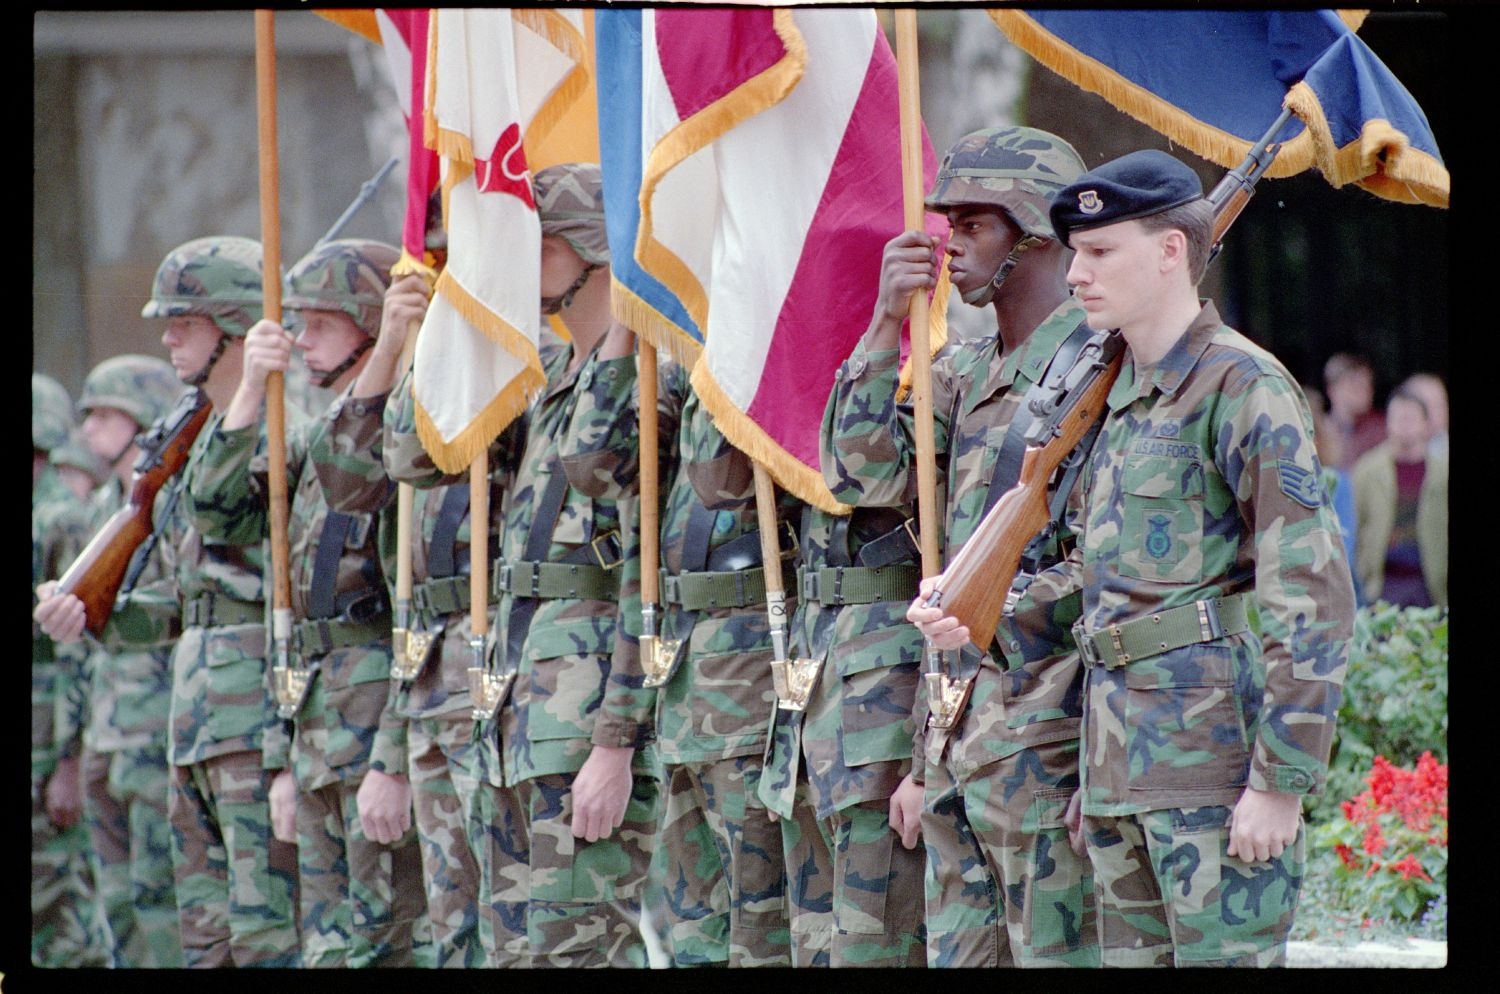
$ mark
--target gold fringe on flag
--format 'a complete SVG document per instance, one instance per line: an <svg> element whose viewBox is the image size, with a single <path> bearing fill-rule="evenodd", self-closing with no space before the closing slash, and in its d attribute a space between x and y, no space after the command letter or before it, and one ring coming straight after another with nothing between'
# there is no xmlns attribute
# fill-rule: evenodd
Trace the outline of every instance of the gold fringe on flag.
<svg viewBox="0 0 1500 994"><path fill-rule="evenodd" d="M744 412L740 410L713 379L705 362L693 368L690 381L702 404L712 417L715 425L728 441L766 469L777 483L799 499L829 513L844 516L853 509L837 501L825 483L820 470L807 466L784 449Z"/></svg>
<svg viewBox="0 0 1500 994"><path fill-rule="evenodd" d="M1410 146L1408 137L1381 118L1365 121L1360 138L1336 149L1327 120L1316 94L1304 81L1290 88L1285 102L1315 137L1314 147L1318 152L1316 167L1334 187L1342 186L1351 182L1383 198L1399 202L1445 208L1449 206L1450 177L1446 168L1432 156Z"/></svg>
<svg viewBox="0 0 1500 994"><path fill-rule="evenodd" d="M611 280L611 313L614 318L630 328L656 348L666 351L686 369L692 369L701 355L702 346L684 330L669 320L612 275Z"/></svg>
<svg viewBox="0 0 1500 994"><path fill-rule="evenodd" d="M945 256L937 284L932 293L929 308L929 338L930 352L934 357L946 344L948 339L947 310L952 287L950 274L948 270ZM906 400L910 392L912 373L910 355L900 370L896 398L898 402Z"/></svg>
<svg viewBox="0 0 1500 994"><path fill-rule="evenodd" d="M420 260L413 258L409 251L403 246L399 260L392 266L390 272L392 279L413 273L422 277L429 287L433 286L438 276L437 271L428 263L426 259Z"/></svg>
<svg viewBox="0 0 1500 994"><path fill-rule="evenodd" d="M654 238L652 204L655 192L665 174L743 121L785 99L805 73L807 46L788 9L773 10L773 27L786 49L783 58L677 125L648 153L639 194L640 216L634 258L679 298L701 331L707 332L708 302L703 287L677 255Z"/></svg>
<svg viewBox="0 0 1500 994"><path fill-rule="evenodd" d="M989 10L989 16L1010 41L1051 70L1085 90L1101 96L1113 106L1202 157L1228 170L1238 165L1253 143L1204 123L1094 59L1078 51L1038 25L1028 14L1014 10ZM1285 143L1265 175L1280 179L1302 172L1314 162L1313 136L1306 132ZM1264 123L1271 124L1273 114Z"/></svg>

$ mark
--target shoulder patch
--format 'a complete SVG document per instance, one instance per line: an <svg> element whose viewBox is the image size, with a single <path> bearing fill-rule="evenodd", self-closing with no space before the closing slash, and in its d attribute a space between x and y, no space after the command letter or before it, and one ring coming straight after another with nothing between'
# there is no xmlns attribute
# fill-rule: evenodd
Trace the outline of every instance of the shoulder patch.
<svg viewBox="0 0 1500 994"><path fill-rule="evenodd" d="M1277 461L1277 467L1280 489L1286 496L1307 508L1314 509L1323 504L1323 493L1320 479L1311 470L1286 459Z"/></svg>

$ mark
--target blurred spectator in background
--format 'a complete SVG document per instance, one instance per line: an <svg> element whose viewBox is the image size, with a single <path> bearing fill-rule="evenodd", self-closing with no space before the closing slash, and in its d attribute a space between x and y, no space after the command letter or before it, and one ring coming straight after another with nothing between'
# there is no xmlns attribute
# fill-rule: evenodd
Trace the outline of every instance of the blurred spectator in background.
<svg viewBox="0 0 1500 994"><path fill-rule="evenodd" d="M1330 494L1330 501L1338 520L1351 573L1355 572L1355 537L1357 520L1352 480L1348 472L1340 468L1342 449L1342 436L1332 423L1327 411L1326 397L1318 389L1304 385L1302 390L1308 401L1314 424L1313 439L1318 459L1323 468L1324 483ZM1362 606L1365 600L1356 575L1355 591L1357 603Z"/></svg>
<svg viewBox="0 0 1500 994"><path fill-rule="evenodd" d="M1420 372L1409 376L1402 385L1418 396L1426 406L1432 429L1432 436L1428 447L1431 454L1446 458L1449 453L1448 435L1449 415L1448 395L1442 379L1434 373Z"/></svg>
<svg viewBox="0 0 1500 994"><path fill-rule="evenodd" d="M1428 450L1433 427L1426 405L1417 394L1404 385L1391 394L1386 413L1388 439L1358 460L1352 473L1357 514L1356 535L1356 579L1366 604L1379 599L1401 606L1447 606L1448 510L1448 456L1434 455Z"/></svg>
<svg viewBox="0 0 1500 994"><path fill-rule="evenodd" d="M49 460L65 483L82 501L104 482L110 471L106 463L92 452L83 438L81 430L75 426L70 432L67 442L50 452Z"/></svg>
<svg viewBox="0 0 1500 994"><path fill-rule="evenodd" d="M1375 375L1370 363L1361 356L1348 353L1336 353L1325 362L1323 375L1331 422L1341 435L1341 448L1338 468L1349 471L1361 456L1382 442L1386 436L1385 419L1374 409Z"/></svg>

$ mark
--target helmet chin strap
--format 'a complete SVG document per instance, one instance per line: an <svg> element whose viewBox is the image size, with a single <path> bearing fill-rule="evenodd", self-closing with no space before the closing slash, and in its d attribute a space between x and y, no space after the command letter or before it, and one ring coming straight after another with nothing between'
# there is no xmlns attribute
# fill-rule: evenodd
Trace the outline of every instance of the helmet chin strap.
<svg viewBox="0 0 1500 994"><path fill-rule="evenodd" d="M212 369L223 355L229 340L229 336L221 331L221 335L215 348L203 367L197 372L188 377L182 378L185 384L191 386L201 386L207 379Z"/></svg>
<svg viewBox="0 0 1500 994"><path fill-rule="evenodd" d="M324 375L318 383L319 388L329 388L373 346L374 338L366 337L364 341L353 349L345 360Z"/></svg>
<svg viewBox="0 0 1500 994"><path fill-rule="evenodd" d="M1045 240L1037 236L1028 234L1017 241L1000 265L988 283L977 289L962 295L963 302L976 306L988 305L1025 252L1032 248L1043 244Z"/></svg>
<svg viewBox="0 0 1500 994"><path fill-rule="evenodd" d="M553 315L570 306L576 293L580 290L594 271L602 267L598 264L587 264L583 270L571 285L561 295L553 297L542 297L541 302L541 312L545 315Z"/></svg>

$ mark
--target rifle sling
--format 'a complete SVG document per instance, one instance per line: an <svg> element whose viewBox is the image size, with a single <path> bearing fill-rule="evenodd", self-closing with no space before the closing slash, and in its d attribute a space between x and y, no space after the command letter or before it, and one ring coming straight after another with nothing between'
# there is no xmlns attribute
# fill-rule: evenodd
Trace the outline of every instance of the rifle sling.
<svg viewBox="0 0 1500 994"><path fill-rule="evenodd" d="M174 477L161 514L157 516L151 532L145 541L133 553L116 599L117 604L120 598L128 596L134 589L165 529L172 518L178 500L184 488L183 477L179 474Z"/></svg>
<svg viewBox="0 0 1500 994"><path fill-rule="evenodd" d="M551 544L552 536L568 487L567 478L559 458L555 457L550 461L547 487L536 505L523 553L527 560L537 562L545 560ZM512 671L518 665L532 618L539 604L539 598L527 596L513 596L507 627L506 659L502 666L502 671Z"/></svg>

